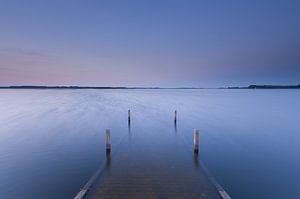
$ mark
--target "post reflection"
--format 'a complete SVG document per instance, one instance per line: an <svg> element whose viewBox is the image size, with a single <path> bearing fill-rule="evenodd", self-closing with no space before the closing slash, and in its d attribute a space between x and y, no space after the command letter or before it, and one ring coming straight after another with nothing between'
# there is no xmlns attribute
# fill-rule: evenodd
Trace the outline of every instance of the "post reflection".
<svg viewBox="0 0 300 199"><path fill-rule="evenodd" d="M131 128L131 123L129 119L128 121L128 131L130 134L131 130L130 132Z"/></svg>
<svg viewBox="0 0 300 199"><path fill-rule="evenodd" d="M111 163L111 152L110 151L106 151L106 168L109 172L110 169Z"/></svg>
<svg viewBox="0 0 300 199"><path fill-rule="evenodd" d="M194 153L194 166L197 170L199 167L199 161L198 154L196 153Z"/></svg>

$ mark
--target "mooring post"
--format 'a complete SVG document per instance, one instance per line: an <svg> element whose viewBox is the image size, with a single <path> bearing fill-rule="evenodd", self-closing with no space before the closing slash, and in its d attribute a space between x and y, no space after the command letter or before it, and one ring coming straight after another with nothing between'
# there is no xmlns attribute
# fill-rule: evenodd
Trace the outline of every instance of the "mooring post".
<svg viewBox="0 0 300 199"><path fill-rule="evenodd" d="M175 110L174 113L174 122L176 125L177 121L177 110Z"/></svg>
<svg viewBox="0 0 300 199"><path fill-rule="evenodd" d="M200 130L196 129L194 131L194 153L197 154L198 154L199 150L199 131Z"/></svg>
<svg viewBox="0 0 300 199"><path fill-rule="evenodd" d="M129 109L128 111L128 123L130 123L131 119L131 114Z"/></svg>
<svg viewBox="0 0 300 199"><path fill-rule="evenodd" d="M111 148L110 139L110 129L106 129L106 153L110 153Z"/></svg>

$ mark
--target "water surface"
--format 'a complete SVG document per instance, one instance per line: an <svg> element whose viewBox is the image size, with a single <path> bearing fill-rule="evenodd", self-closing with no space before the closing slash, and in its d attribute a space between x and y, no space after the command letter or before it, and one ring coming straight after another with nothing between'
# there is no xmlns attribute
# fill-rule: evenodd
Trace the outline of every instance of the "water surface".
<svg viewBox="0 0 300 199"><path fill-rule="evenodd" d="M172 123L173 111L178 109L178 122L177 131L182 137L183 142L192 143L194 127L200 129L200 148L199 157L222 186L234 198L300 198L300 192L300 143L300 104L300 92L296 90L208 90L203 90L0 90L0 192L1 198L72 198L87 181L105 159L104 140L105 129L110 127L112 134L112 145L116 147L122 138L129 139L127 124L127 110L132 109L132 127L138 132L144 132L143 128L150 129L153 123L164 128ZM156 142L168 142L160 139Z"/></svg>

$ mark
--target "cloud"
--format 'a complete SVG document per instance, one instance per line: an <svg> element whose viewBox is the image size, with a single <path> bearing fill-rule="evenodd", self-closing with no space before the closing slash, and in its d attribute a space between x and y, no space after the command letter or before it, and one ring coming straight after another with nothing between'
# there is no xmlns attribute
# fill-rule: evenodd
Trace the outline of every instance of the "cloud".
<svg viewBox="0 0 300 199"><path fill-rule="evenodd" d="M0 48L0 53L3 54L10 54L26 56L35 57L47 57L47 55L38 51L30 49L19 48L15 48L9 47L7 48Z"/></svg>

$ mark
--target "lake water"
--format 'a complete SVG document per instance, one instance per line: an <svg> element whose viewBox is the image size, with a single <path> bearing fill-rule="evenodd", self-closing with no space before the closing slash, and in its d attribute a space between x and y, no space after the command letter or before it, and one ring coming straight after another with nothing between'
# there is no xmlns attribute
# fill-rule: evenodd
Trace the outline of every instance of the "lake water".
<svg viewBox="0 0 300 199"><path fill-rule="evenodd" d="M300 198L300 90L222 90L204 89L202 90L0 90L0 198L8 199L57 198L73 198L105 160L104 139L106 128L110 128L112 147L116 146L125 138L129 138L127 123L127 109L132 111L132 129L137 132L150 131L154 124L162 129L172 128L174 110L178 110L178 120L177 133L181 135L183 142L188 143L193 140L193 129L198 128L200 132L200 146L199 157L211 173L232 198L283 198L296 199ZM168 140L160 139L156 142L168 142ZM152 136L158 136L156 131Z"/></svg>

